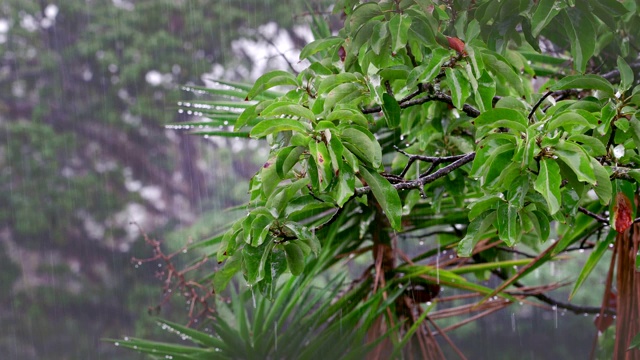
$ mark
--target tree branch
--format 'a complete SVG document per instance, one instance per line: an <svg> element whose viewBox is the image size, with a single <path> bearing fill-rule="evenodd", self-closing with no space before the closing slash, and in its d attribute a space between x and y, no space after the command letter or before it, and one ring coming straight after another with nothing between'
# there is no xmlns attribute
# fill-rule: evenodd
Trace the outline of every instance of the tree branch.
<svg viewBox="0 0 640 360"><path fill-rule="evenodd" d="M585 306L581 306L563 302L556 300L544 294L533 294L529 295L541 301L550 305L570 311L576 314L600 314L602 310L601 307ZM499 271L494 270L491 272L503 280L507 280L509 276ZM615 315L615 311L612 309L606 308L608 309L604 309L604 313L611 315ZM513 286L520 288L524 287L524 285L518 282L514 282Z"/></svg>
<svg viewBox="0 0 640 360"><path fill-rule="evenodd" d="M418 99L414 99L410 98L407 100L404 99L399 102L400 108L404 109L409 107L423 104L432 101L437 101L446 103L450 105L454 105L452 99L449 95L441 92L437 92L437 93L423 97ZM476 109L470 105L464 104L462 110L469 116L474 118L480 116L480 111ZM380 106L376 106L371 108L367 108L362 110L363 114L368 114L381 112L382 110Z"/></svg>
<svg viewBox="0 0 640 360"><path fill-rule="evenodd" d="M620 78L620 70L616 69L601 75L604 78L611 82L615 82L619 80ZM632 70L636 71L640 71L640 60L638 60L628 65L630 66Z"/></svg>
<svg viewBox="0 0 640 360"><path fill-rule="evenodd" d="M416 161L422 161L426 162L431 163L436 166L442 163L450 163L456 161L465 156L466 155L457 155L441 157L426 156L420 155L416 155L410 154L402 150L396 146L393 146L395 150L408 157L409 159L407 164L403 170L398 176L402 178L406 175L411 165ZM429 173L427 172L424 176L425 176Z"/></svg>
<svg viewBox="0 0 640 360"><path fill-rule="evenodd" d="M596 214L583 207L579 207L578 210L583 213L591 217L604 224L609 224L609 220L606 218L598 214Z"/></svg>
<svg viewBox="0 0 640 360"><path fill-rule="evenodd" d="M475 157L475 151L461 156L459 159L448 165L426 176L413 180L401 182L393 185L396 190L420 189L425 185L445 176L454 170L472 161ZM369 193L371 190L369 185L355 190L355 197Z"/></svg>

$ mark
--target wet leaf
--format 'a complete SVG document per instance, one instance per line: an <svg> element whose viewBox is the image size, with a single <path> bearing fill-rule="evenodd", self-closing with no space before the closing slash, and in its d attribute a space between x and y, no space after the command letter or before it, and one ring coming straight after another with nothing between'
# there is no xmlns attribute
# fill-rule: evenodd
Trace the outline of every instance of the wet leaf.
<svg viewBox="0 0 640 360"><path fill-rule="evenodd" d="M299 85L294 75L290 72L285 71L281 70L275 70L267 73L259 77L256 81L251 89L248 93L245 100L249 100L260 94L265 91L276 86L299 86Z"/></svg>
<svg viewBox="0 0 640 360"><path fill-rule="evenodd" d="M491 225L493 224L497 217L497 211L487 211L474 219L469 225L465 236L459 243L457 249L458 256L463 257L470 257L475 246L485 234Z"/></svg>
<svg viewBox="0 0 640 360"><path fill-rule="evenodd" d="M300 275L304 269L304 255L299 245L294 242L289 242L284 245L285 256L287 264L289 269L294 276Z"/></svg>
<svg viewBox="0 0 640 360"><path fill-rule="evenodd" d="M382 107L388 127L391 128L396 128L400 123L401 109L396 99L392 96L387 93L383 93L383 102Z"/></svg>
<svg viewBox="0 0 640 360"><path fill-rule="evenodd" d="M388 181L375 171L371 171L364 166L360 166L359 170L364 179L367 183L376 199L387 217L393 229L397 230L401 230L402 204L397 191Z"/></svg>
<svg viewBox="0 0 640 360"><path fill-rule="evenodd" d="M587 74L585 75L575 75L564 77L548 89L552 91L572 89L591 89L603 91L609 96L613 96L614 92L614 89L610 82L598 75L592 74Z"/></svg>
<svg viewBox="0 0 640 360"><path fill-rule="evenodd" d="M545 199L549 208L549 213L552 215L556 213L560 208L561 204L561 196L560 189L561 183L560 168L554 160L548 159L542 159L540 162L540 168L538 176L534 184L534 189L540 193Z"/></svg>
<svg viewBox="0 0 640 360"><path fill-rule="evenodd" d="M598 263L609 247L609 244L613 243L615 239L615 232L610 232L606 239L598 242L593 250L590 255L577 278L573 288L569 296L569 300L573 299L572 298L579 289Z"/></svg>

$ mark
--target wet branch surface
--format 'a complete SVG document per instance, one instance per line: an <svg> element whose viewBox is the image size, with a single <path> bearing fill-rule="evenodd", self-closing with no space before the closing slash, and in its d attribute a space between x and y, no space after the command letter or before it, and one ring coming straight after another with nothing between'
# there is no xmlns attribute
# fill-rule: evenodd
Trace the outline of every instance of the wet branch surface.
<svg viewBox="0 0 640 360"><path fill-rule="evenodd" d="M418 179L412 180L407 180L394 184L393 185L396 190L422 189L425 185L445 176L453 171L470 162L475 158L475 152L462 155L456 160L450 164L439 169L429 174L423 176L421 175ZM358 196L369 193L371 190L369 185L355 190L355 195Z"/></svg>
<svg viewBox="0 0 640 360"><path fill-rule="evenodd" d="M554 306L558 308L567 310L579 315L582 314L600 314L603 310L601 307L587 306L581 306L556 300L551 297L541 293L537 293L528 295L537 299L549 305ZM508 280L508 276L502 272L496 270L492 270L492 273L498 277L503 280ZM615 310L608 308L604 309L604 314L615 315ZM515 281L513 285L518 288L526 287L519 282Z"/></svg>

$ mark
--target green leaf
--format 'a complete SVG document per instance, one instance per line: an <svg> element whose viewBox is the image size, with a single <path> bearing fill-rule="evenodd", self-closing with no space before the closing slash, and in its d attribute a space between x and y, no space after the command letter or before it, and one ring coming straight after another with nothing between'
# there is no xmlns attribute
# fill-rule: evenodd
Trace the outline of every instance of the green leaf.
<svg viewBox="0 0 640 360"><path fill-rule="evenodd" d="M261 185L262 191L265 197L269 197L279 183L280 183L281 179L278 175L276 168L276 159L270 158L263 166L260 170L259 175L259 184Z"/></svg>
<svg viewBox="0 0 640 360"><path fill-rule="evenodd" d="M566 10L560 13L561 18L561 22L570 41L571 47L571 52L575 69L580 72L584 73L586 69L587 63L595 51L596 43L596 33L593 25L594 19L587 13L576 7L566 9Z"/></svg>
<svg viewBox="0 0 640 360"><path fill-rule="evenodd" d="M478 104L480 110L484 112L492 108L493 100L496 93L496 84L494 80L486 71L482 71L482 76L477 79L478 83L478 91L474 94L476 103Z"/></svg>
<svg viewBox="0 0 640 360"><path fill-rule="evenodd" d="M495 210L497 207L499 202L502 201L500 197L494 194L490 194L476 200L469 205L469 212L468 214L469 220L473 220L484 213L489 210Z"/></svg>
<svg viewBox="0 0 640 360"><path fill-rule="evenodd" d="M275 102L263 110L260 115L265 116L276 116L285 115L299 117L308 119L315 122L315 115L311 110L296 103L283 101L281 102Z"/></svg>
<svg viewBox="0 0 640 360"><path fill-rule="evenodd" d="M402 204L397 191L388 181L375 171L370 171L365 166L360 166L359 170L364 179L367 183L376 199L389 220L392 228L399 231L402 226L401 222L402 210Z"/></svg>
<svg viewBox="0 0 640 360"><path fill-rule="evenodd" d="M359 5L355 8L351 14L348 19L349 31L354 35L360 27L371 19L377 16L382 14L382 11L377 3L370 2Z"/></svg>
<svg viewBox="0 0 640 360"><path fill-rule="evenodd" d="M549 88L552 91L572 89L591 89L603 91L610 96L614 96L614 89L610 82L598 75L592 74L588 74L584 75L578 75L566 76Z"/></svg>
<svg viewBox="0 0 640 360"><path fill-rule="evenodd" d="M303 60L319 52L327 50L331 48L344 42L344 39L338 37L332 36L332 37L321 39L316 40L306 45L302 50L300 54L300 60Z"/></svg>
<svg viewBox="0 0 640 360"><path fill-rule="evenodd" d="M507 62L500 55L493 53L483 53L482 57L485 67L495 75L505 80L507 84L511 86L519 95L525 95L525 90L521 78Z"/></svg>
<svg viewBox="0 0 640 360"><path fill-rule="evenodd" d="M306 133L311 129L308 125L297 120L289 119L268 119L260 122L255 126L252 129L250 133L251 137L257 138L261 138L271 134L286 131L293 131L301 133Z"/></svg>
<svg viewBox="0 0 640 360"><path fill-rule="evenodd" d="M596 182L594 171L592 167L590 158L579 145L561 139L554 147L553 152L561 160L570 168L571 168L576 175L578 180L581 181L586 182L594 186Z"/></svg>
<svg viewBox="0 0 640 360"><path fill-rule="evenodd" d="M537 37L540 33L549 23L560 11L561 7L567 6L564 3L553 0L540 0L534 11L531 23L532 31L532 36Z"/></svg>
<svg viewBox="0 0 640 360"><path fill-rule="evenodd" d="M437 48L432 52L432 56L427 66L418 78L418 82L431 82L440 72L442 65L449 59L450 55L450 51L442 48Z"/></svg>
<svg viewBox="0 0 640 360"><path fill-rule="evenodd" d="M560 191L561 181L560 170L558 165L554 160L548 159L542 159L540 162L540 168L538 176L534 184L534 189L540 193L545 199L549 208L549 213L552 215L556 213L560 208L561 204L561 195Z"/></svg>
<svg viewBox="0 0 640 360"><path fill-rule="evenodd" d="M335 174L338 174L340 170L342 161L342 157L344 152L344 147L340 140L337 136L332 136L332 133L327 131L329 134L329 140L328 149L330 157L333 170Z"/></svg>
<svg viewBox="0 0 640 360"><path fill-rule="evenodd" d="M585 263L579 275L569 296L569 300L573 299L572 298L579 289L598 263L609 247L609 245L614 241L616 233L615 231L610 231L606 239L597 243L594 249Z"/></svg>
<svg viewBox="0 0 640 360"><path fill-rule="evenodd" d="M222 293L235 274L240 273L242 262L240 256L232 256L226 260L225 264L220 270L216 271L214 275L213 282L214 291L219 294Z"/></svg>
<svg viewBox="0 0 640 360"><path fill-rule="evenodd" d="M332 110L336 105L341 104L357 104L363 97L366 94L363 86L359 83L343 83L333 88L327 95L325 99L324 108L326 110Z"/></svg>
<svg viewBox="0 0 640 360"><path fill-rule="evenodd" d="M526 128L528 124L528 120L520 111L512 109L504 108L493 108L482 114L474 120L474 123L478 129L484 126L490 126L490 128L494 128L497 126L492 126L495 122L503 120L507 120L512 121L518 123Z"/></svg>
<svg viewBox="0 0 640 360"><path fill-rule="evenodd" d="M311 141L309 145L309 152L313 157L315 161L318 171L318 177L320 191L326 189L333 179L333 175L331 163L331 158L325 143L321 141L322 142Z"/></svg>
<svg viewBox="0 0 640 360"><path fill-rule="evenodd" d="M334 198L338 207L343 207L345 203L349 200L354 193L355 189L355 177L352 170L350 166L344 162L340 162L340 170L338 176L338 180L332 192L332 195Z"/></svg>
<svg viewBox="0 0 640 360"><path fill-rule="evenodd" d="M464 39L466 43L470 43L471 42L479 35L480 35L481 29L478 20L474 19L468 23L465 33L465 37Z"/></svg>
<svg viewBox="0 0 640 360"><path fill-rule="evenodd" d="M388 23L378 21L374 27L371 36L371 48L375 54L380 55L384 45L387 44L387 40L389 39Z"/></svg>
<svg viewBox="0 0 640 360"><path fill-rule="evenodd" d="M518 209L514 206L506 202L502 202L498 204L497 215L497 227L499 238L509 246L514 246L518 242L521 235L517 220L518 214Z"/></svg>
<svg viewBox="0 0 640 360"><path fill-rule="evenodd" d="M463 257L469 257L473 253L473 249L478 242L497 218L497 211L487 211L474 219L469 225L465 236L459 243L457 248L458 256Z"/></svg>
<svg viewBox="0 0 640 360"><path fill-rule="evenodd" d="M244 100L249 100L260 94L266 90L276 86L284 86L288 85L295 86L299 86L295 76L292 73L280 70L277 70L266 73L258 78Z"/></svg>
<svg viewBox="0 0 640 360"><path fill-rule="evenodd" d="M273 246L273 242L265 242L260 247L244 246L242 250L243 260L243 269L246 281L251 286L256 284L264 278L264 269L261 269L261 266L264 266L262 259L264 255L270 253Z"/></svg>
<svg viewBox="0 0 640 360"><path fill-rule="evenodd" d="M457 109L462 110L464 104L466 100L470 95L470 86L469 82L462 72L457 69L446 68L445 72L446 76L446 83L449 88L451 92L452 100L453 104Z"/></svg>
<svg viewBox="0 0 640 360"><path fill-rule="evenodd" d="M251 243L250 245L255 247L259 246L264 242L267 237L270 228L273 223L273 218L269 216L263 215L258 215L251 223Z"/></svg>
<svg viewBox="0 0 640 360"><path fill-rule="evenodd" d="M389 23L389 30L391 35L392 47L392 51L396 52L402 48L407 44L408 39L408 35L409 29L411 25L411 18L405 14L398 14L396 13L390 18Z"/></svg>
<svg viewBox="0 0 640 360"><path fill-rule="evenodd" d="M289 269L294 276L298 276L303 272L305 264L304 263L304 255L299 245L294 242L289 242L284 245L285 256L287 264Z"/></svg>
<svg viewBox="0 0 640 360"><path fill-rule="evenodd" d="M636 348L640 348L640 333L637 333L631 341L628 350L634 349Z"/></svg>
<svg viewBox="0 0 640 360"><path fill-rule="evenodd" d="M243 127L250 121L256 118L257 114L256 110L259 104L255 104L255 105L250 106L243 111L240 115L236 121L234 125L234 131L238 131Z"/></svg>
<svg viewBox="0 0 640 360"><path fill-rule="evenodd" d="M634 80L634 74L632 69L622 57L618 56L617 61L617 66L620 73L620 92L624 92L629 89L630 89L633 84Z"/></svg>
<svg viewBox="0 0 640 360"><path fill-rule="evenodd" d="M597 119L592 115L586 111L582 110L569 110L557 115L554 112L554 117L549 122L547 126L547 131L550 132L557 128L561 127L570 132L574 130L581 130L579 127L584 127L590 129L594 129L597 124ZM593 121L590 121L584 116L588 116ZM582 132L584 132L583 128Z"/></svg>
<svg viewBox="0 0 640 360"><path fill-rule="evenodd" d="M401 109L397 101L393 96L387 93L383 93L383 101L382 108L388 127L392 129L397 127L400 123Z"/></svg>
<svg viewBox="0 0 640 360"><path fill-rule="evenodd" d="M359 111L354 109L349 109L346 108L342 109L335 109L327 116L326 120L329 121L347 122L349 121L355 124L360 126L367 127L368 125L368 121L366 117Z"/></svg>
<svg viewBox="0 0 640 360"><path fill-rule="evenodd" d="M299 191L308 185L310 180L307 178L301 178L283 186L274 191L274 195L270 196L266 203L265 207L269 209L274 209L278 215L282 215L287 206L293 198L297 196Z"/></svg>
<svg viewBox="0 0 640 360"><path fill-rule="evenodd" d="M297 223L291 222L289 221L285 223L286 227L292 231L298 240L308 246L313 253L317 256L321 248L321 245L315 233L313 233L306 227Z"/></svg>
<svg viewBox="0 0 640 360"><path fill-rule="evenodd" d="M573 134L566 139L569 140L582 145L582 146L587 152L590 156L595 157L602 156L606 155L606 149L604 144L597 138L589 135L579 134Z"/></svg>
<svg viewBox="0 0 640 360"><path fill-rule="evenodd" d="M276 171L280 179L285 179L290 170L298 163L300 155L304 152L305 148L301 146L290 146L281 149L278 153L276 160Z"/></svg>
<svg viewBox="0 0 640 360"><path fill-rule="evenodd" d="M594 174L597 182L594 186L594 190L600 200L600 203L604 205L608 204L612 198L612 186L609 174L605 168L595 159L591 157L591 163L594 170Z"/></svg>
<svg viewBox="0 0 640 360"><path fill-rule="evenodd" d="M340 137L344 146L359 158L369 164L375 169L379 168L382 162L382 151L378 142L373 135L366 128L358 126L350 126L342 130Z"/></svg>

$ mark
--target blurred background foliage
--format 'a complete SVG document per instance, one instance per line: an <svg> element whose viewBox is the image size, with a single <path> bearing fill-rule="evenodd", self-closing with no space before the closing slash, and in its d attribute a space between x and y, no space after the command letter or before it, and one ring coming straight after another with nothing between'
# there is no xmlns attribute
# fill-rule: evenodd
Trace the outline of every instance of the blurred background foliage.
<svg viewBox="0 0 640 360"><path fill-rule="evenodd" d="M208 73L217 71L217 78L240 79L250 75L254 67L279 67L279 59L271 59L269 42L284 38L290 50L304 44L303 34L295 29L305 22L304 13L309 8L301 1L244 0L240 1L170 0L63 0L59 1L7 0L0 4L0 276L2 288L0 303L0 352L12 359L42 359L113 358L114 346L101 342L101 338L154 331L145 309L159 301L160 288L150 265L136 270L129 260L134 254L142 258L151 251L143 245L138 227L151 234L167 234L176 229L189 229L203 214L209 214L193 231L185 230L171 237L179 248L190 238L212 233L229 219L220 209L241 203L245 198L246 179L255 172L260 163L258 145L234 147L230 143L206 141L164 126L190 119L188 114L178 114L176 103L191 94L180 90L182 85L204 85ZM263 45L261 64L248 57L244 43ZM270 23L271 32L257 32L258 27ZM324 6L321 1L310 1L312 7ZM126 352L118 358L139 356Z"/></svg>
<svg viewBox="0 0 640 360"><path fill-rule="evenodd" d="M181 90L181 86L202 86L212 77L244 81L263 72L265 67L288 67L277 52L289 53L307 43L308 11L325 11L330 1L214 0L63 0L51 2L31 0L4 0L0 6L0 286L0 352L10 359L138 359L141 355L120 350L100 339L121 337L125 334L158 339L160 331L146 309L159 303L161 287L155 276L156 262L137 267L131 263L132 256L143 258L150 253L135 222L145 232L166 239L165 247L175 252L191 238L199 239L216 232L236 216L220 210L246 201L247 180L266 159L258 143L196 138L164 126L190 120L190 114L178 113L176 104L195 95ZM466 354L495 359L521 356L568 358L573 350L588 352L586 345L595 332L591 317L554 315L524 306L516 313L507 311L460 329L452 337ZM540 276L560 280L578 272L580 263L567 262ZM163 307L161 317L185 323L182 303ZM575 302L597 304L600 291L581 291ZM602 276L592 276L587 286L602 288ZM539 349L553 337L558 347ZM186 264L192 259L188 254L178 260Z"/></svg>

